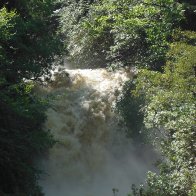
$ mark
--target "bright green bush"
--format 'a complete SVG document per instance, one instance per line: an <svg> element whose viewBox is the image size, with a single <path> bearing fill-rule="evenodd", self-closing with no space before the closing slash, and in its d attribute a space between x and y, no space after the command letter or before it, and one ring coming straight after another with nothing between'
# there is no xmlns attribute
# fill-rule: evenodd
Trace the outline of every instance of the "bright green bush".
<svg viewBox="0 0 196 196"><path fill-rule="evenodd" d="M168 54L168 61L164 69L164 73L160 73L147 70L141 70L138 75L137 82L136 94L142 94L145 98L145 104L143 108L144 114L144 123L149 133L153 135L157 147L164 156L163 161L159 166L160 168L160 174L156 174L149 172L147 180L147 188L142 195L163 196L167 195L184 196L192 195L195 191L196 171L195 158L196 152L196 148L195 144L196 140L195 119L196 115L195 110L195 92L196 80L195 76L196 52L196 46L188 44L191 37L187 41L183 40L181 42L173 43ZM190 35L195 36L196 34L192 32L187 32L181 36Z"/></svg>

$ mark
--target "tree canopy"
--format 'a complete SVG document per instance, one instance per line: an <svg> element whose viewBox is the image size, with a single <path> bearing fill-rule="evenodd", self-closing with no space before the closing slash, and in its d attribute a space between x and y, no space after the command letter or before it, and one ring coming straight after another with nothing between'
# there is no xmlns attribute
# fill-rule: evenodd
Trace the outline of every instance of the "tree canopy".
<svg viewBox="0 0 196 196"><path fill-rule="evenodd" d="M61 15L62 19L62 27L65 34L68 30L68 36L66 41L71 58L72 56L78 63L90 65L95 64L99 65L107 64L112 67L127 66L136 66L150 67L154 69L160 70L165 61L165 55L169 47L169 41L171 41L171 35L175 27L177 27L183 18L183 12L182 5L172 0L157 1L149 0L143 0L137 1L129 0L123 1L101 0L103 1L98 1L91 5L86 4L82 1L74 2L66 7L66 9L62 9ZM78 13L77 9L71 16L66 16L67 12L65 10L69 10L75 5L82 7L87 6L88 13L81 16L79 20L75 18L75 12ZM68 19L73 26L69 29L70 25L67 26ZM84 6L80 6L81 3Z"/></svg>

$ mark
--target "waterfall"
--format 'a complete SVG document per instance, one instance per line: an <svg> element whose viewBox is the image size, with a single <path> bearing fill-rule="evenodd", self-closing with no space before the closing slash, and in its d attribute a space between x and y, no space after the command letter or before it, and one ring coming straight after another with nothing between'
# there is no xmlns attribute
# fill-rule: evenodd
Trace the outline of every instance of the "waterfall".
<svg viewBox="0 0 196 196"><path fill-rule="evenodd" d="M153 161L154 153L146 146L140 146L140 149L132 144L130 139L126 138L125 133L126 128L123 124L120 116L114 112L116 101L120 99L123 86L131 77L130 71L120 70L113 72L103 69L79 69L56 72L53 75L53 80L44 92L51 97L51 106L47 112L47 120L45 124L45 130L50 129L57 142L47 155L41 162L41 167L45 172L40 181L40 183L46 196L113 196L112 188L119 189L118 196L126 196L129 191L132 183L137 184L143 182L147 171L153 169Z"/></svg>

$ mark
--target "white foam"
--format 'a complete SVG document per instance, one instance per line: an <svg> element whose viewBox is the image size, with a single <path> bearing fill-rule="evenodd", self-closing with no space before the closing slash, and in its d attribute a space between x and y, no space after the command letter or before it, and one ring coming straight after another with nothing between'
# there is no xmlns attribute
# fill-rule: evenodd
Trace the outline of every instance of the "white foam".
<svg viewBox="0 0 196 196"><path fill-rule="evenodd" d="M124 135L126 127L120 126L118 122L120 118L113 110L117 99L121 96L120 92L122 92L123 84L131 78L130 72L122 71L110 72L105 69L77 69L75 70L66 70L67 74L63 71L59 73L54 74L53 82L48 88L48 95L52 94L55 98L52 102L52 108L48 109L47 114L48 118L44 128L51 130L55 138L59 141L50 151L48 157L42 160L42 166L48 175L44 176L40 183L43 187L46 196L108 196L112 195L112 188L119 188L119 195L124 196L130 191L131 183L139 183L143 181L146 171L153 168L152 164L151 151L146 150L142 154L142 150L136 149Z"/></svg>

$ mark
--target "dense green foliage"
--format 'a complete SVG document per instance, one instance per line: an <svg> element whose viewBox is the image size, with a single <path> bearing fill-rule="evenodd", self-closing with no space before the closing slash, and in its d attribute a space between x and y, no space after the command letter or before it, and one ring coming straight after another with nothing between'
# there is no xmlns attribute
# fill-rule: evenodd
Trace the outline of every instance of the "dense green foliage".
<svg viewBox="0 0 196 196"><path fill-rule="evenodd" d="M138 75L135 93L145 95L145 103L143 108L144 112L144 123L149 132L156 141L157 146L164 156L163 162L159 165L160 169L160 174L158 175L149 172L147 181L148 183L148 189L146 193L141 195L158 195L163 196L168 195L174 195L178 196L185 195L191 195L195 190L194 184L196 179L196 167L195 163L196 149L195 143L196 139L195 120L195 93L196 79L195 75L196 53L196 33L190 32L185 32L181 41L172 44L170 51L168 54L168 61L164 69L164 73L161 73L142 69Z"/></svg>
<svg viewBox="0 0 196 196"><path fill-rule="evenodd" d="M52 55L58 50L57 38L55 38L54 29L56 24L54 20L51 16L52 9L50 5L52 1L49 0L42 4L40 1L21 1L18 3L12 5L11 3L6 6L10 9L16 11L11 11L7 13L5 7L1 11L1 34L0 38L1 48L1 73L5 75L9 81L14 82L23 78L29 79L35 77L33 78L37 78L47 72L49 64L52 60Z"/></svg>
<svg viewBox="0 0 196 196"><path fill-rule="evenodd" d="M0 171L1 175L0 180L0 191L1 195L5 193L22 196L23 195L38 195L39 191L39 187L37 186L37 182L38 176L40 172L33 167L34 156L44 151L53 144L53 140L49 133L42 130L42 125L45 119L45 115L44 112L46 108L46 104L33 95L30 95L31 91L31 86L27 84L21 83L19 84L11 85L7 88L1 89L0 96L0 142L0 151L1 155L0 160Z"/></svg>
<svg viewBox="0 0 196 196"><path fill-rule="evenodd" d="M0 3L0 92L0 174L0 195L12 195L16 196L29 195L41 195L41 191L36 182L40 172L34 168L34 157L45 150L53 144L52 136L47 132L42 130L42 125L45 119L45 115L46 103L42 100L34 95L32 91L33 83L23 81L30 80L38 80L40 76L48 72L54 56L60 49L60 44L55 32L57 23L56 18L51 16L55 8L51 0L41 1L35 0L30 1L24 0L22 1L4 1Z"/></svg>
<svg viewBox="0 0 196 196"><path fill-rule="evenodd" d="M66 40L70 56L75 59L75 62L80 64L105 66L105 63L111 67L126 66L145 66L160 70L165 60L165 55L167 51L173 28L178 25L183 16L183 12L181 4L179 4L172 0L152 1L154 0L142 0L138 1L130 0L122 0L118 1L108 0L103 0L95 3L90 7L88 3L88 12L78 20L78 17L73 17L78 10L74 11L69 15L62 8L62 27L64 32L69 32ZM75 4L79 5L81 4L86 6L85 1L78 1L73 3L66 7L66 10L70 10ZM68 19L73 26L70 30L68 21Z"/></svg>

